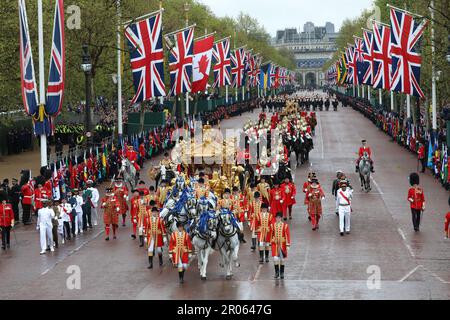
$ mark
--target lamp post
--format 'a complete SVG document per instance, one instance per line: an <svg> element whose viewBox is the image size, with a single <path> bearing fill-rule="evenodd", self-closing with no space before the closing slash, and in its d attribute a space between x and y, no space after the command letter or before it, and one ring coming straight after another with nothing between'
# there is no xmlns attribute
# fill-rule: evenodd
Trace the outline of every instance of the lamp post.
<svg viewBox="0 0 450 320"><path fill-rule="evenodd" d="M92 134L91 129L91 117L90 113L91 95L91 72L92 68L91 59L89 54L87 45L83 45L83 49L81 69L82 69L85 75L85 86L86 94L85 117L86 115L85 122L85 130L87 139L87 143L88 147L91 146L91 138Z"/></svg>

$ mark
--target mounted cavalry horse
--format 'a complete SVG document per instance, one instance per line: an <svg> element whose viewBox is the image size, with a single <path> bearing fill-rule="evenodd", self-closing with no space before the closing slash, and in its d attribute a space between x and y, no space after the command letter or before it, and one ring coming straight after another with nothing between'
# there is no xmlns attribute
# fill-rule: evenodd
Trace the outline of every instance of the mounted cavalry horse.
<svg viewBox="0 0 450 320"><path fill-rule="evenodd" d="M132 163L128 159L124 157L121 161L121 167L119 171L119 176L122 176L125 183L129 183L131 190L135 189L136 186L138 181L138 174L136 169Z"/></svg>
<svg viewBox="0 0 450 320"><path fill-rule="evenodd" d="M371 190L370 179L370 178L372 167L369 156L367 152L364 152L364 153L359 162L359 174L361 185L361 189L366 192L368 192Z"/></svg>

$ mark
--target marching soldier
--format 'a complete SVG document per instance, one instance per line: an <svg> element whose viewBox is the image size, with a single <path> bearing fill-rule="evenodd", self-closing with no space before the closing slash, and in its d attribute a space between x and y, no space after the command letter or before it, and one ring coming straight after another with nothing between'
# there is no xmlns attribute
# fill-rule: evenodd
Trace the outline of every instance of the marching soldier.
<svg viewBox="0 0 450 320"><path fill-rule="evenodd" d="M155 191L155 187L153 186L149 186L151 187L147 190L147 194L144 193L144 204L147 205L152 201L154 201L156 206L158 207L159 205L157 195Z"/></svg>
<svg viewBox="0 0 450 320"><path fill-rule="evenodd" d="M308 203L309 199L308 198L308 191L309 189L313 178L315 178L315 173L313 172L309 172L308 175L307 181L304 182L303 187L303 193L305 193L304 205L307 207L307 211L306 213L308 217L308 220L311 221L311 218L309 214Z"/></svg>
<svg viewBox="0 0 450 320"><path fill-rule="evenodd" d="M412 215L412 219L413 225L415 232L420 232L420 225L421 215L425 208L425 200L424 193L423 189L419 186L420 179L418 173L411 173L409 178L411 187L408 191L408 201L410 202L410 206Z"/></svg>
<svg viewBox="0 0 450 320"><path fill-rule="evenodd" d="M136 188L136 189L140 194L141 190L144 194L144 196L148 195L149 193L149 191L146 186L144 181L141 180ZM154 188L153 189L154 191Z"/></svg>
<svg viewBox="0 0 450 320"><path fill-rule="evenodd" d="M315 231L319 228L319 221L322 214L322 206L321 202L325 196L323 191L319 184L317 178L311 180L311 184L308 189L307 193L308 201L308 211L311 218L312 230Z"/></svg>
<svg viewBox="0 0 450 320"><path fill-rule="evenodd" d="M178 268L180 283L184 283L184 273L188 266L189 260L191 256L192 250L192 246L190 238L188 234L184 229L182 222L177 222L176 226L178 230L172 233L170 238L169 251L173 265Z"/></svg>
<svg viewBox="0 0 450 320"><path fill-rule="evenodd" d="M270 185L266 182L266 178L263 176L261 176L260 181L260 182L257 186L257 190L259 191L263 202L267 204L271 203L270 202Z"/></svg>
<svg viewBox="0 0 450 320"><path fill-rule="evenodd" d="M281 189L284 194L284 202L282 203L283 209L283 215L285 221L287 217L287 210L289 213L289 220L292 220L292 208L296 203L296 189L295 185L289 177L286 177L284 182L281 186Z"/></svg>
<svg viewBox="0 0 450 320"><path fill-rule="evenodd" d="M115 194L116 195L120 205L120 213L122 216L122 226L126 226L125 222L126 220L126 216L128 209L128 203L127 205L128 197L128 188L124 185L122 180L117 180L115 183L114 189L113 190Z"/></svg>
<svg viewBox="0 0 450 320"><path fill-rule="evenodd" d="M224 191L222 199L221 198L218 202L217 210L219 210L223 208L228 208L226 209L232 210L233 208L233 201L231 198L231 192L229 188L226 188Z"/></svg>
<svg viewBox="0 0 450 320"><path fill-rule="evenodd" d="M139 210L141 202L141 196L143 195L143 191L133 190L132 189L133 196L130 201L130 217L132 225L132 232L131 237L132 239L136 239L136 233L138 220Z"/></svg>
<svg viewBox="0 0 450 320"><path fill-rule="evenodd" d="M5 196L1 195L0 212L0 224L2 243L2 249L5 250L10 248L10 232L14 225L15 220L14 217L14 212L12 208L11 204L7 203Z"/></svg>
<svg viewBox="0 0 450 320"><path fill-rule="evenodd" d="M162 266L163 264L162 249L163 246L167 245L167 241L166 232L163 221L159 216L159 211L157 207L152 207L151 211L151 215L147 215L144 225L144 232L147 245L149 264L149 269L153 269L153 257L156 252L158 255L159 261L159 265Z"/></svg>
<svg viewBox="0 0 450 320"><path fill-rule="evenodd" d="M34 193L33 186L31 182L32 181L29 181L24 184L23 184L21 188L22 202L22 206L23 212L22 217L22 221L24 225L28 225L31 224L31 212L32 206L34 199Z"/></svg>
<svg viewBox="0 0 450 320"><path fill-rule="evenodd" d="M36 229L39 230L40 234L41 255L46 253L48 247L52 253L54 251L53 242L53 238L52 233L53 225L52 221L55 215L54 211L50 206L50 200L46 198L42 198L41 200L43 207L38 210L38 214L37 225Z"/></svg>
<svg viewBox="0 0 450 320"><path fill-rule="evenodd" d="M270 200L271 198L270 207L270 213L275 216L278 212L282 212L283 210L283 204L285 199L284 194L281 189L278 181L274 181L274 186L270 191ZM286 215L285 217L285 221L286 219Z"/></svg>
<svg viewBox="0 0 450 320"><path fill-rule="evenodd" d="M253 253L256 249L257 242L257 238L255 221L255 217L257 214L258 216L261 211L262 206L263 202L261 201L260 194L257 190L254 194L254 199L249 204L249 217L250 229L252 232L252 243L251 250Z"/></svg>
<svg viewBox="0 0 450 320"><path fill-rule="evenodd" d="M104 220L106 237L104 240L109 241L110 227L112 224L113 230L113 239L116 239L116 230L118 227L118 220L119 220L118 216L120 212L120 203L118 198L113 191L113 188L106 188L106 196L102 199L102 203L101 208L104 209L104 217L103 215Z"/></svg>
<svg viewBox="0 0 450 320"><path fill-rule="evenodd" d="M246 201L243 195L239 192L239 188L237 186L233 187L231 199L232 201L232 211L239 222L240 233L239 234L239 239L241 243L246 243L245 239L244 238L244 223L246 219L247 211Z"/></svg>
<svg viewBox="0 0 450 320"><path fill-rule="evenodd" d="M283 215L280 211L276 215L276 221L271 225L269 238L271 239L272 256L274 260L275 274L275 279L279 278L284 279L284 275L285 267L284 262L288 255L288 251L290 247L290 234L289 225L282 221Z"/></svg>
<svg viewBox="0 0 450 320"><path fill-rule="evenodd" d="M262 264L264 263L264 255L266 263L270 262L269 261L269 250L271 245L270 234L270 227L273 222L273 216L268 210L268 206L265 202L261 206L261 210L259 213L254 215L254 223L258 241L260 258L259 263Z"/></svg>
<svg viewBox="0 0 450 320"><path fill-rule="evenodd" d="M340 183L340 188L337 192L336 201L338 205L339 219L339 223L340 235L344 237L344 230L348 234L350 234L350 230L351 208L351 203L353 191L351 188L348 188L348 184L344 179Z"/></svg>

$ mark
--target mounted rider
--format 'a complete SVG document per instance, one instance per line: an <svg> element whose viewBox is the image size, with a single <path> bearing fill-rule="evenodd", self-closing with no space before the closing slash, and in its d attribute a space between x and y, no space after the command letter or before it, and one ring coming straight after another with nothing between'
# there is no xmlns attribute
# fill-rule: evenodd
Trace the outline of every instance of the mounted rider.
<svg viewBox="0 0 450 320"><path fill-rule="evenodd" d="M371 172L374 173L374 168L373 161L371 157L372 151L371 153L371 148L367 145L367 141L366 140L362 140L362 146L360 146L358 154L360 155L356 161L356 172L359 172L359 163L364 155L365 154L367 154L368 155L371 166Z"/></svg>
<svg viewBox="0 0 450 320"><path fill-rule="evenodd" d="M138 158L138 152L135 151L133 147L134 146L128 146L127 150L125 154L125 157L133 164L135 168L137 173L139 173L140 169L140 167L137 162Z"/></svg>

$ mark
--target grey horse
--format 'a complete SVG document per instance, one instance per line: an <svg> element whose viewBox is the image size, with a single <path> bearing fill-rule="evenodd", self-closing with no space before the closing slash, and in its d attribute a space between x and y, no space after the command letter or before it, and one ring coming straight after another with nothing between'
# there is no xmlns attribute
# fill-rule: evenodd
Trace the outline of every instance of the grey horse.
<svg viewBox="0 0 450 320"><path fill-rule="evenodd" d="M372 169L369 157L366 151L361 158L359 162L359 174L361 185L361 187L362 191L369 192L371 189L370 181L371 169Z"/></svg>

